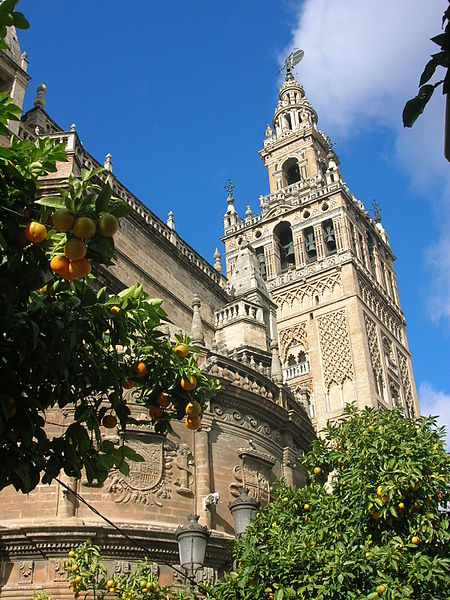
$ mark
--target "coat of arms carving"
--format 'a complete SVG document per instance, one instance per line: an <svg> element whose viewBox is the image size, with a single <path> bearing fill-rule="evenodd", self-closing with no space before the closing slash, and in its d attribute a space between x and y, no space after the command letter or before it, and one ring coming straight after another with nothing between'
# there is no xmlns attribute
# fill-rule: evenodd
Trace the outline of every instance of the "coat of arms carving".
<svg viewBox="0 0 450 600"><path fill-rule="evenodd" d="M176 446L161 436L153 434L137 439L128 439L125 443L143 457L143 462L129 461L130 471L128 477L115 470L112 474L107 485L107 490L113 494L115 502L120 503L134 502L140 504L162 506L162 500L170 498L171 491L172 467L173 459L176 454Z"/></svg>

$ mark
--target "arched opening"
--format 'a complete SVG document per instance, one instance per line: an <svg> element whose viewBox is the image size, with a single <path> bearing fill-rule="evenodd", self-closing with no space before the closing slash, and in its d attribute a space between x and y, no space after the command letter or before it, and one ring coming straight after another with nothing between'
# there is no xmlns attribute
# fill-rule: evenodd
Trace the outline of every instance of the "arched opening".
<svg viewBox="0 0 450 600"><path fill-rule="evenodd" d="M336 246L335 233L333 223L330 218L322 223L323 234L323 238L327 249L327 254L332 254L336 253Z"/></svg>
<svg viewBox="0 0 450 600"><path fill-rule="evenodd" d="M304 230L304 236L305 248L307 259L307 263L315 261L317 257L317 252L315 239L313 227L309 227Z"/></svg>
<svg viewBox="0 0 450 600"><path fill-rule="evenodd" d="M285 221L280 223L275 227L274 231L275 243L278 242L280 257L281 272L288 270L289 267L295 267L295 255L293 243L293 237L291 227L288 222Z"/></svg>
<svg viewBox="0 0 450 600"><path fill-rule="evenodd" d="M298 162L295 158L289 158L283 165L282 169L283 173L283 185L288 186L300 181L300 172Z"/></svg>

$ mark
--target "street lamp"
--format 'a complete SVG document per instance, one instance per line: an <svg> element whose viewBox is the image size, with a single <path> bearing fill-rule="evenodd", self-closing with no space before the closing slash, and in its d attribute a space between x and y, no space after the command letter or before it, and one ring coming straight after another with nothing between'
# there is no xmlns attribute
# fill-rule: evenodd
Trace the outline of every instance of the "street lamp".
<svg viewBox="0 0 450 600"><path fill-rule="evenodd" d="M255 517L256 513L260 506L260 503L253 499L248 494L248 489L242 486L239 490L239 496L233 501L229 503L229 509L233 517L235 533L237 537L241 537L244 535L245 531L251 520Z"/></svg>
<svg viewBox="0 0 450 600"><path fill-rule="evenodd" d="M199 516L191 514L187 516L188 522L186 525L178 527L175 534L177 540L181 567L185 569L188 573L193 573L198 569L202 567L204 562L208 536L207 526L203 526L198 523Z"/></svg>

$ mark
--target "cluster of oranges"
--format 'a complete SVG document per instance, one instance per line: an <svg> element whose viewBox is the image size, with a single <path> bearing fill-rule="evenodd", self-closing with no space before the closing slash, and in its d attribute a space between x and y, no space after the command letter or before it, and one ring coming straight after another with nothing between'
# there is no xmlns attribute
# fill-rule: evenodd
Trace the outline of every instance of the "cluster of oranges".
<svg viewBox="0 0 450 600"><path fill-rule="evenodd" d="M53 227L59 232L67 233L72 232L73 237L68 239L64 247L64 256L58 255L54 256L50 262L50 269L64 280L80 279L88 275L91 271L91 262L86 258L87 250L86 240L92 239L97 232L104 237L111 237L117 232L119 224L117 218L113 215L109 213L104 213L99 219L97 223L88 216L75 217L68 209L63 208L56 210L52 217Z"/></svg>
<svg viewBox="0 0 450 600"><path fill-rule="evenodd" d="M106 582L106 586L108 590L108 592L112 594L120 590L121 586L121 585L120 581L112 579L108 579Z"/></svg>

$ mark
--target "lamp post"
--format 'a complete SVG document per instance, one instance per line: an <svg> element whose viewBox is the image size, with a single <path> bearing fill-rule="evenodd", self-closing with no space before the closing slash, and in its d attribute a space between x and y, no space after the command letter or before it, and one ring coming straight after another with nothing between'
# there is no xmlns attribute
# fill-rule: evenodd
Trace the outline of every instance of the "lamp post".
<svg viewBox="0 0 450 600"><path fill-rule="evenodd" d="M229 509L233 517L235 533L237 537L243 537L245 531L251 520L255 517L256 513L260 506L260 503L253 499L248 494L248 489L242 486L239 490L239 496L233 501L229 503Z"/></svg>
<svg viewBox="0 0 450 600"><path fill-rule="evenodd" d="M189 573L193 575L195 571L202 567L204 562L208 536L207 526L203 526L198 523L199 516L191 514L187 516L188 522L186 525L178 527L175 534L177 540L181 567Z"/></svg>

